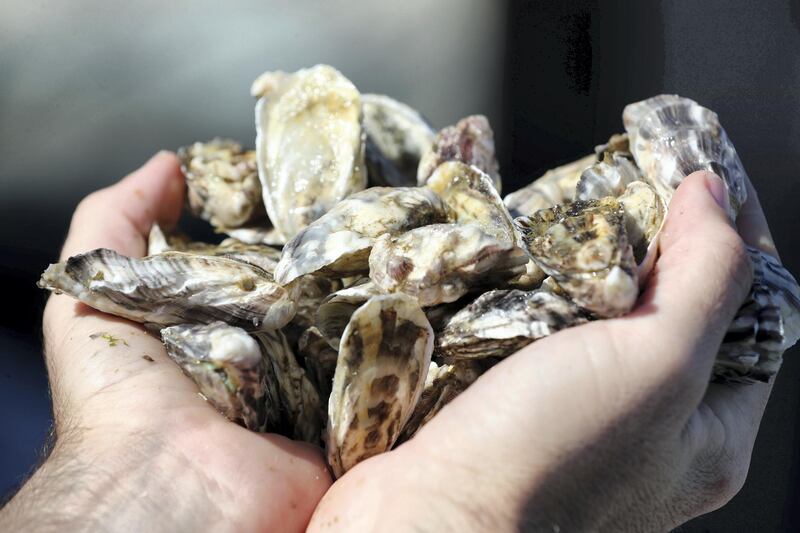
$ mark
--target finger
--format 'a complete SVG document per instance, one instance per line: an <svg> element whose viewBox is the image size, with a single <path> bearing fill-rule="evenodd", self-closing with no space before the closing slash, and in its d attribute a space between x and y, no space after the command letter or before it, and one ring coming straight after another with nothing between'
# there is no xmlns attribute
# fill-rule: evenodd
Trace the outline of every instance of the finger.
<svg viewBox="0 0 800 533"><path fill-rule="evenodd" d="M747 198L740 211L736 223L738 231L744 242L748 245L780 259L776 248L764 213L757 194L750 180L746 180Z"/></svg>
<svg viewBox="0 0 800 533"><path fill-rule="evenodd" d="M184 184L178 161L174 154L164 151L155 155L143 166L116 184L91 194L80 203L73 217L69 233L61 255L62 259L97 248L109 248L128 256L143 256L146 252L147 235L153 223L157 222L168 227L174 225L179 217L183 201Z"/></svg>
<svg viewBox="0 0 800 533"><path fill-rule="evenodd" d="M752 268L742 241L732 226L726 213L727 192L721 179L709 172L696 172L686 178L674 194L660 238L660 255L637 308L628 317L614 322L611 327L619 329L620 337L627 340L627 348L637 353L636 346L650 346L643 356L630 360L635 375L654 377L668 376L685 389L683 399L696 407L705 391L713 362L723 337L733 317L749 291L752 278Z"/></svg>

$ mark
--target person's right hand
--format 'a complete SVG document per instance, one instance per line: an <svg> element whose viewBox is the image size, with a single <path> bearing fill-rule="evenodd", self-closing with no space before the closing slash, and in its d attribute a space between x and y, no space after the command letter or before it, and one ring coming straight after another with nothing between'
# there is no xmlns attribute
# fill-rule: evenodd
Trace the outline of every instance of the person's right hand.
<svg viewBox="0 0 800 533"><path fill-rule="evenodd" d="M311 522L311 530L379 531L383 530L468 531L618 531L665 530L726 503L744 483L754 441L771 385L708 385L711 368L724 335L751 285L751 265L742 240L723 209L727 196L720 178L708 173L696 173L686 178L673 198L660 242L661 254L635 310L625 317L588 323L535 342L499 363L445 408L410 441L394 451L365 460L337 481L321 502ZM740 216L740 233L747 243L776 254L753 188Z"/></svg>

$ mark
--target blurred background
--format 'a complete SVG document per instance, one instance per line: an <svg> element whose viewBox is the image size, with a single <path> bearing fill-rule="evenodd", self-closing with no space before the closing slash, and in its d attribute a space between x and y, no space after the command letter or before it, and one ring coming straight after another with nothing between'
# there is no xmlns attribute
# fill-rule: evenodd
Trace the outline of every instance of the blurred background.
<svg viewBox="0 0 800 533"><path fill-rule="evenodd" d="M581 1L456 0L385 2L354 0L216 2L211 0L159 2L2 0L0 8L0 266L6 304L0 334L0 498L9 497L37 463L50 426L50 406L40 344L40 320L45 295L34 286L41 271L55 259L76 203L89 192L118 180L157 151L223 135L254 145L253 104L248 92L251 81L264 70L292 70L322 62L336 66L364 92L386 93L418 109L438 128L471 113L487 114L494 128L506 193L524 185L547 169L581 156L622 128L620 116L624 104L666 91L688 96L717 111L760 195L785 265L800 275L800 240L797 235L800 192L800 2L792 0ZM800 350L789 351L766 412L746 486L728 506L683 526L680 531L799 531L800 428Z"/></svg>

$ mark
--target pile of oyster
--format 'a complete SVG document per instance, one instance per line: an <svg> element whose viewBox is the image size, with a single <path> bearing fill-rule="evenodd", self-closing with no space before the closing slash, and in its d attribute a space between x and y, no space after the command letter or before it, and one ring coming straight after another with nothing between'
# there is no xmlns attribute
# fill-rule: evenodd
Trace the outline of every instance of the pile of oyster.
<svg viewBox="0 0 800 533"><path fill-rule="evenodd" d="M629 313L656 258L658 235L674 190L686 175L701 168L717 172L727 184L732 219L746 199L746 174L715 113L686 98L664 95L626 106L623 117L625 132L576 162L549 171L529 185L503 198L492 132L485 116L470 116L437 132L415 110L386 96L362 93L335 68L322 65L292 73L270 72L258 77L251 89L256 101L256 151L245 150L236 142L217 139L180 149L189 210L229 237L218 245L196 242L177 232L152 227L147 258L129 258L107 249L94 250L48 267L39 286L68 294L97 309L142 323L159 332L171 358L196 382L202 395L226 417L252 430L274 432L325 446L331 469L337 477L361 461L412 438L419 429L491 366L541 337L593 320ZM752 248L755 277L750 295L729 327L711 378L718 381L767 381L779 369L782 353L800 337L800 288L775 259Z"/></svg>

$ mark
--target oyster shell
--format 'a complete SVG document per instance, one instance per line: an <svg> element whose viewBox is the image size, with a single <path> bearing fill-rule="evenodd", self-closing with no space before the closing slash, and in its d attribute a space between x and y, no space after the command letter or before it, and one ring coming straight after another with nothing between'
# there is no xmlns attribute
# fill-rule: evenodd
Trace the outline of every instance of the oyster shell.
<svg viewBox="0 0 800 533"><path fill-rule="evenodd" d="M417 402L422 391L433 348L433 332L424 314L414 299L402 294L375 296L354 312L341 340L341 347L328 406L327 457L335 476L340 476L356 464L370 457L391 449Z"/></svg>
<svg viewBox="0 0 800 533"><path fill-rule="evenodd" d="M595 152L598 156L598 160L602 159L605 153L618 153L618 154L628 158L633 158L630 149L629 137L628 137L627 133L620 133L618 134L613 134L606 143L595 147Z"/></svg>
<svg viewBox="0 0 800 533"><path fill-rule="evenodd" d="M253 332L253 336L272 365L280 397L288 435L295 439L315 444L320 443L325 421L324 408L318 392L304 370L298 363L283 333L279 330Z"/></svg>
<svg viewBox="0 0 800 533"><path fill-rule="evenodd" d="M597 157L594 153L583 157L578 160L548 171L543 175L525 187L505 196L504 203L513 217L528 216L542 209L550 208L560 204L569 203L574 197L577 184L582 172L597 161Z"/></svg>
<svg viewBox="0 0 800 533"><path fill-rule="evenodd" d="M513 272L513 267L526 264L527 258L515 245L500 241L477 225L469 224L435 224L414 229L398 237L382 236L375 243L369 257L370 277L383 292L402 292L417 297L421 306L431 306L456 300L467 293L470 288L485 282L493 276L501 277L504 271Z"/></svg>
<svg viewBox="0 0 800 533"><path fill-rule="evenodd" d="M224 257L251 264L260 268L271 274L273 273L280 257L281 251L268 246L256 244L247 244L231 238L225 240L218 245L208 243L192 241L188 236L178 232L165 233L158 224L154 224L149 234L148 245L148 256L170 251L186 252L200 255Z"/></svg>
<svg viewBox="0 0 800 533"><path fill-rule="evenodd" d="M330 396L333 378L337 363L338 351L329 345L328 341L318 328L310 327L303 332L298 341L298 355L302 357L309 378L315 385L321 398L325 399Z"/></svg>
<svg viewBox="0 0 800 533"><path fill-rule="evenodd" d="M288 240L280 235L274 227L262 226L247 226L249 227L231 228L226 228L223 232L231 238L247 244L260 244L272 246L283 246Z"/></svg>
<svg viewBox="0 0 800 533"><path fill-rule="evenodd" d="M402 186L413 186L417 184L417 171L422 154L431 150L435 132L417 111L405 104L384 95L372 94L363 94L361 98L363 117L363 127L366 134L366 162L370 183L373 185L397 187Z"/></svg>
<svg viewBox="0 0 800 533"><path fill-rule="evenodd" d="M482 295L469 305L451 317L435 341L435 353L449 361L505 357L536 340L561 330L587 322L587 314L567 298L547 291L493 290Z"/></svg>
<svg viewBox="0 0 800 533"><path fill-rule="evenodd" d="M285 285L303 274L314 273L336 277L364 274L368 271L368 256L375 239L383 234L396 235L416 227L446 221L448 216L446 208L441 199L433 192L424 188L398 188L376 187L356 193L337 204L334 208L301 231L285 246L275 274L276 281Z"/></svg>
<svg viewBox="0 0 800 533"><path fill-rule="evenodd" d="M473 361L459 361L455 363L439 366L435 363L431 362L425 381L425 385L415 408L404 427L396 443L398 445L409 440L448 403L465 390L479 377L483 370L480 365Z"/></svg>
<svg viewBox="0 0 800 533"><path fill-rule="evenodd" d="M576 186L575 195L575 200L582 201L602 198L608 196L620 196L629 184L641 180L642 176L635 163L630 159L616 152L605 152L602 159L584 170L581 175Z"/></svg>
<svg viewBox="0 0 800 533"><path fill-rule="evenodd" d="M713 380L720 382L747 382L758 381L767 382L779 369L784 351L796 343L800 335L800 288L792 276L774 258L755 249L747 248L753 264L753 283L749 295L737 313L724 338L713 369Z"/></svg>
<svg viewBox="0 0 800 533"><path fill-rule="evenodd" d="M630 147L639 167L655 187L665 204L669 203L673 193L684 177L695 171L710 170L720 176L727 185L730 198L730 217L735 219L740 206L745 202L747 177L734 147L728 138L715 113L689 99L674 95L660 95L626 106L623 113L623 122L630 139Z"/></svg>
<svg viewBox="0 0 800 533"><path fill-rule="evenodd" d="M251 150L243 150L240 144L235 141L217 138L205 143L197 142L189 146L180 148L177 153L180 160L187 187L187 202L192 214L210 222L216 229L235 228L257 220L267 219L262 198L261 184L258 177L255 152Z"/></svg>
<svg viewBox="0 0 800 533"><path fill-rule="evenodd" d="M488 175L475 166L470 166L459 161L447 161L438 166L428 179L426 186L438 194L450 209L452 223L475 223L502 242L513 244L517 241L513 220Z"/></svg>
<svg viewBox="0 0 800 533"><path fill-rule="evenodd" d="M139 259L126 257L107 249L98 249L49 266L38 283L39 287L67 294L96 309L142 323L166 326L188 323L209 323L221 320L231 325L250 330L280 328L290 321L296 311L290 293L272 281L270 274L258 267L228 258L204 256L180 252L168 252Z"/></svg>
<svg viewBox="0 0 800 533"><path fill-rule="evenodd" d="M482 115L471 115L461 120L454 125L444 128L436 135L431 149L422 156L418 170L418 185L423 186L438 166L447 161L459 161L477 168L489 175L496 190L500 192L502 187L498 163L496 158L493 132L487 118Z"/></svg>
<svg viewBox="0 0 800 533"><path fill-rule="evenodd" d="M632 308L638 295L636 264L625 230L624 210L615 198L607 197L602 199L576 203L539 211L530 217L522 217L515 219L528 253L548 275L552 276L577 304L601 317L612 317L624 315Z"/></svg>
<svg viewBox="0 0 800 533"><path fill-rule="evenodd" d="M341 337L353 313L362 305L372 297L382 294L379 288L368 279L367 282L352 286L335 292L327 297L318 308L316 318L316 325L327 340L332 349L339 350Z"/></svg>
<svg viewBox="0 0 800 533"><path fill-rule="evenodd" d="M249 429L260 432L277 430L280 422L280 404L275 377L271 364L264 357L256 341L243 330L218 321L207 325L182 324L162 329L161 335L168 354L198 386L202 395L218 410L230 420L240 424Z"/></svg>
<svg viewBox="0 0 800 533"><path fill-rule="evenodd" d="M319 65L291 74L280 72L266 72L254 82L250 93L259 98L256 108L257 150L258 173L263 187L263 199L270 219L281 237L288 239L328 211L339 201L366 186L366 175L361 124L361 102L359 93L353 84L338 71L328 65Z"/></svg>
<svg viewBox="0 0 800 533"><path fill-rule="evenodd" d="M625 224L628 240L632 247L636 263L640 265L639 276L644 279L647 275L642 275L642 267L648 260L655 261L656 249L656 236L662 227L666 214L666 209L660 197L651 185L642 181L637 181L629 184L622 195L617 198L625 213ZM648 272L652 266L648 264Z"/></svg>

